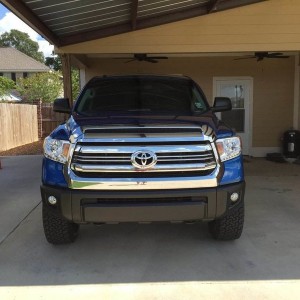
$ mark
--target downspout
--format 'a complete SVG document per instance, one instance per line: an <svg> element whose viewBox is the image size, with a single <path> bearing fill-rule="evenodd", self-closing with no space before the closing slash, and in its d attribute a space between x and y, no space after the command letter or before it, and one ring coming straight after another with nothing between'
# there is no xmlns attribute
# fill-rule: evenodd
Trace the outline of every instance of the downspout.
<svg viewBox="0 0 300 300"><path fill-rule="evenodd" d="M299 129L300 127L300 118L299 120L300 112L300 66L299 51L295 56L295 65L294 84L294 101L293 120L293 128L295 129Z"/></svg>

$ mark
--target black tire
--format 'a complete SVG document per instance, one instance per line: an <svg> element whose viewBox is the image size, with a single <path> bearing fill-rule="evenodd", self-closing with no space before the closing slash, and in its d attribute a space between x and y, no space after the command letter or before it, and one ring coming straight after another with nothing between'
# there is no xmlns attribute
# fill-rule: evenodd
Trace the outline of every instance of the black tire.
<svg viewBox="0 0 300 300"><path fill-rule="evenodd" d="M44 233L46 238L48 242L55 245L71 243L75 241L78 235L79 225L68 221L64 219L52 210L54 209L45 204L43 204L42 210L42 214Z"/></svg>
<svg viewBox="0 0 300 300"><path fill-rule="evenodd" d="M214 239L221 240L234 240L240 238L243 230L244 218L244 203L243 198L240 203L233 207L229 209L226 215L216 220L212 221L208 223L209 230Z"/></svg>

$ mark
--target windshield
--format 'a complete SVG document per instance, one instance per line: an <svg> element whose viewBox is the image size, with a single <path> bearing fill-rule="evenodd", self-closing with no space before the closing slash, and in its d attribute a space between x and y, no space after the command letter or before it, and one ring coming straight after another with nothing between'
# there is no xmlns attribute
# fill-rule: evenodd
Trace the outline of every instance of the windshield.
<svg viewBox="0 0 300 300"><path fill-rule="evenodd" d="M75 107L75 112L86 116L90 116L123 113L134 113L180 115L189 115L200 112L201 113L208 109L203 93L198 88L192 80L184 78L168 77L111 77L109 78L103 78L95 80L89 83L80 96Z"/></svg>

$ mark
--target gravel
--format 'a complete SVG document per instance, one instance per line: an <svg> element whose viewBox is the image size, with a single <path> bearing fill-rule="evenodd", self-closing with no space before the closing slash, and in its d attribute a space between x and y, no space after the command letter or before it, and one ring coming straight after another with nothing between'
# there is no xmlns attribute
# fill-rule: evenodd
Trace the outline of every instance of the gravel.
<svg viewBox="0 0 300 300"><path fill-rule="evenodd" d="M43 140L41 140L36 142L28 144L27 144L14 148L4 151L0 152L0 156L7 156L26 155L33 155L42 154L43 152Z"/></svg>

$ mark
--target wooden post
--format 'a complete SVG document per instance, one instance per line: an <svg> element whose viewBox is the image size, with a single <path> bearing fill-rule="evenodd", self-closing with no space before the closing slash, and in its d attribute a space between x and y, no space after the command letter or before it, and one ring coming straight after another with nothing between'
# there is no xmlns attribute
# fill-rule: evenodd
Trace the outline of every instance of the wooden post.
<svg viewBox="0 0 300 300"><path fill-rule="evenodd" d="M63 78L64 88L64 97L69 99L70 107L72 107L73 106L72 91L71 69L71 58L70 54L63 54L61 55L62 65Z"/></svg>

